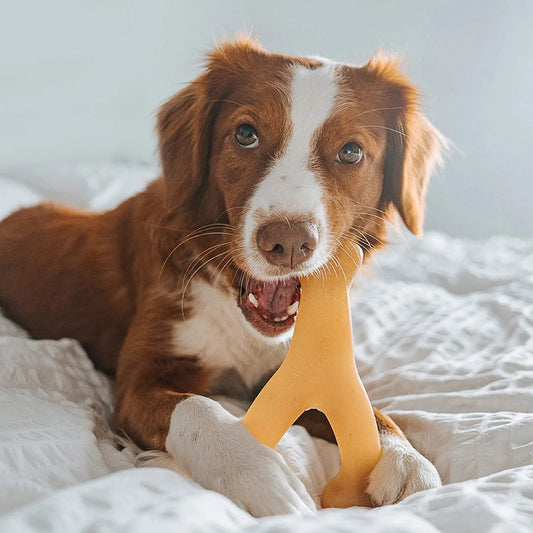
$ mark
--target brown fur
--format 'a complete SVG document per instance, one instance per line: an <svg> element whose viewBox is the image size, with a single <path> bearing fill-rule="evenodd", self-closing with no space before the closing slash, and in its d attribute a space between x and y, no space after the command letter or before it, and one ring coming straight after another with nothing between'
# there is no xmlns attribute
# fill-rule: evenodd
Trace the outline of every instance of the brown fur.
<svg viewBox="0 0 533 533"><path fill-rule="evenodd" d="M172 324L187 317L187 293L182 307L180 295L191 270L190 258L224 241L231 252L234 263L223 270L228 279L235 275L234 266L245 268L245 257L235 238L235 229L242 225L243 208L257 181L265 175L274 156L283 150L288 134L287 103L288 66L297 63L313 68L320 62L271 54L252 41L225 44L209 55L205 73L161 107L157 120L163 175L143 192L104 214L79 212L52 205L43 205L18 211L0 223L0 304L10 317L24 326L34 338L74 337L82 343L98 369L117 376L116 423L143 447L164 448L170 417L176 403L192 394L208 394L210 370L202 367L194 353L178 353L170 341ZM421 234L426 184L438 152L439 136L420 113L416 92L394 64L378 56L363 68L344 67L342 80L347 94L320 132L313 164L328 191L328 211L334 235L348 234L358 240L367 254L384 240L385 222L395 207L411 232ZM261 150L257 153L236 151L227 134L235 123L248 122L251 117L262 125ZM366 166L344 167L331 163L340 139L354 136L365 140L367 152ZM317 435L334 439L320 416L309 413L300 420ZM228 224L208 235L180 242L191 232L210 224ZM403 434L391 420L376 411L381 430ZM210 276L200 268L197 275Z"/></svg>

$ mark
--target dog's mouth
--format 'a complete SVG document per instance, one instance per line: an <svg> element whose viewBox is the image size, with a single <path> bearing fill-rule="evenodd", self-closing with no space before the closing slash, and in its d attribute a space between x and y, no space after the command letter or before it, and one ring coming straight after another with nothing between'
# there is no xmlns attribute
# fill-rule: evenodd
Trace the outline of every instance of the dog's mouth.
<svg viewBox="0 0 533 533"><path fill-rule="evenodd" d="M292 278L275 281L261 281L247 276L246 281L238 285L238 304L244 316L251 325L263 335L271 337L277 336L287 331L294 325L300 300L301 288L298 278Z"/></svg>

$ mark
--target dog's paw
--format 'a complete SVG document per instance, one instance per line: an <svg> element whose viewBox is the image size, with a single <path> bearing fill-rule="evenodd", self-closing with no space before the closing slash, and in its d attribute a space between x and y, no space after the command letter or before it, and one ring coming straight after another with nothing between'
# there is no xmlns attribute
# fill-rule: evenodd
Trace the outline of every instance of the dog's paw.
<svg viewBox="0 0 533 533"><path fill-rule="evenodd" d="M435 467L406 440L394 435L388 435L381 438L382 454L380 460L370 475L367 492L374 506L381 506L396 503L413 493L441 486L441 479Z"/></svg>
<svg viewBox="0 0 533 533"><path fill-rule="evenodd" d="M205 488L219 492L256 517L293 513L309 514L316 509L313 501L302 483L296 476L279 453L260 443L238 419L229 413L219 403L204 397L196 396L179 403L174 411L166 444L167 449L182 470L188 473L191 478Z"/></svg>
<svg viewBox="0 0 533 533"><path fill-rule="evenodd" d="M296 476L279 453L259 443L254 442L245 444L246 451L235 454L232 459L235 463L230 472L225 471L223 476L219 476L217 482L213 485L213 489L223 493L235 503L256 517L294 513L309 514L316 509L315 505L303 484Z"/></svg>

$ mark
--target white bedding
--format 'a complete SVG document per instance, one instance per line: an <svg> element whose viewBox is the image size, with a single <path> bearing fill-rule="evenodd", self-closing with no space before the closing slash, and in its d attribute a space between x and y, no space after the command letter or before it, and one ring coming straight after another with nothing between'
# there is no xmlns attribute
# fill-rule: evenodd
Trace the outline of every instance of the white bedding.
<svg viewBox="0 0 533 533"><path fill-rule="evenodd" d="M373 403L394 417L416 447L436 465L445 485L441 488L411 496L399 505L378 509L324 510L311 517L285 516L255 520L222 496L204 489L169 470L157 468L133 468L133 454L115 449L108 421L112 406L112 383L96 371L76 341L33 341L21 329L0 315L0 532L147 531L387 531L513 532L533 530L533 241L494 238L482 243L456 240L431 232L423 241L407 240L379 256L372 274L360 281L353 312L358 365ZM14 208L48 198L56 198L100 210L139 190L156 171L149 167L115 164L26 170L0 179L0 218ZM314 496L339 464L335 446L310 438L301 428L292 428L279 447Z"/></svg>

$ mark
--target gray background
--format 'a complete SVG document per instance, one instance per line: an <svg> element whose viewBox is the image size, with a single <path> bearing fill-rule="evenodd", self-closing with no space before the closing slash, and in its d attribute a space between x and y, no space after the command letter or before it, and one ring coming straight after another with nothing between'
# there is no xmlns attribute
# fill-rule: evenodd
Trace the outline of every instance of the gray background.
<svg viewBox="0 0 533 533"><path fill-rule="evenodd" d="M155 152L153 129L154 113L159 104L198 73L203 53L217 40L248 28L271 50L295 54L327 56L340 61L365 63L378 47L400 51L405 58L408 72L424 93L428 116L457 146L430 187L427 227L456 235L483 237L495 234L530 236L533 229L533 152L531 148L533 120L533 0L486 1L469 0L433 1L429 0L391 1L268 1L70 0L2 0L0 26L0 170L6 172L32 165L111 160L154 162Z"/></svg>

